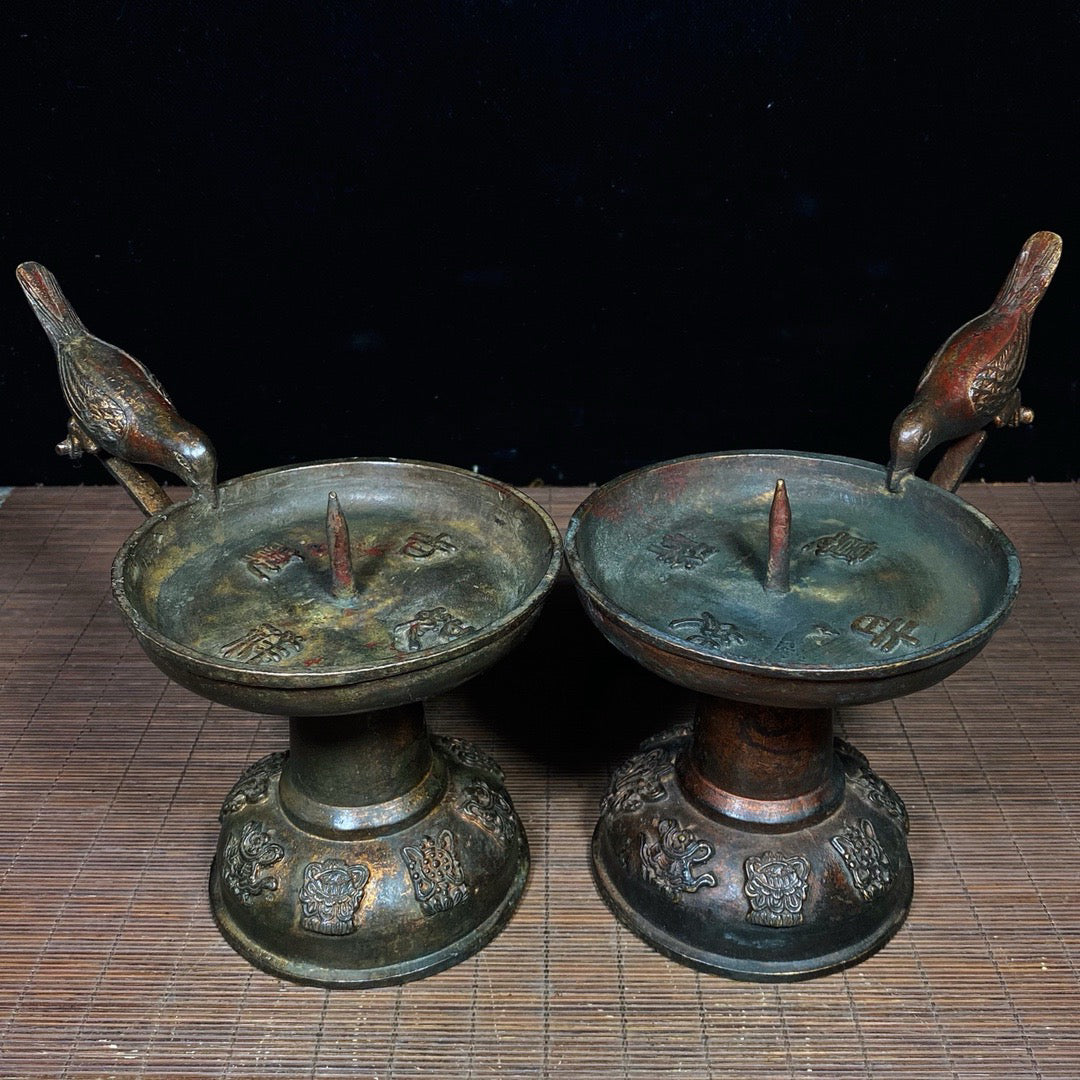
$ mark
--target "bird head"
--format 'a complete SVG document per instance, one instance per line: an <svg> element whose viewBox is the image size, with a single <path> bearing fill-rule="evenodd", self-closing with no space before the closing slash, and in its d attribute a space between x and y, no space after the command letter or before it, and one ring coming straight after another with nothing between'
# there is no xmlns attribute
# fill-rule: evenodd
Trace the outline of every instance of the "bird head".
<svg viewBox="0 0 1080 1080"><path fill-rule="evenodd" d="M896 493L902 480L913 473L927 453L940 442L940 437L936 434L932 419L922 407L920 402L916 401L903 410L894 421L890 437L891 454L887 478L887 489Z"/></svg>
<svg viewBox="0 0 1080 1080"><path fill-rule="evenodd" d="M214 450L208 438L198 429L192 425L179 430L171 447L175 464L175 473L194 490L196 497L207 499L212 507L216 507L218 497L216 481L217 462Z"/></svg>

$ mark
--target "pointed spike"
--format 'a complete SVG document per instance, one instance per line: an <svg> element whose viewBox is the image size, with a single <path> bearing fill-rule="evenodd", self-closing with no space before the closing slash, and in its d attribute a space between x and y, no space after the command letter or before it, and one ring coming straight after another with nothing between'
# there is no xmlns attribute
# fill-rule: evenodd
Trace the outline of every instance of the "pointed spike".
<svg viewBox="0 0 1080 1080"><path fill-rule="evenodd" d="M329 492L326 521L326 529L331 575L331 591L336 598L345 598L355 595L356 590L353 573L348 525L340 506L337 493Z"/></svg>
<svg viewBox="0 0 1080 1080"><path fill-rule="evenodd" d="M769 517L769 549L764 588L769 591L787 592L789 589L791 512L784 479L777 479Z"/></svg>

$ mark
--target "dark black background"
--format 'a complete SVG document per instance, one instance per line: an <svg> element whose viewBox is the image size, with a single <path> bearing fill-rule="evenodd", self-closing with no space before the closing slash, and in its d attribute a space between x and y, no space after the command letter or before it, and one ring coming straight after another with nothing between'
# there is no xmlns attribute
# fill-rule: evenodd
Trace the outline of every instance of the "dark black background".
<svg viewBox="0 0 1080 1080"><path fill-rule="evenodd" d="M3 483L104 482L104 472L53 456L66 416L48 344L14 282L14 265L32 258L53 269L90 330L136 354L159 376L184 414L214 438L223 478L271 465L326 457L395 455L447 461L516 482L599 483L635 465L695 451L787 446L886 460L888 429L930 355L952 330L987 307L1027 234L1052 228L1066 239L1062 268L1035 318L1023 396L1038 414L1034 428L996 433L972 475L992 480L1067 480L1079 476L1076 346L1080 179L1072 148L1080 136L1080 11L1075 4L1012 5L753 2L527 2L243 4L192 2L4 5L0 246L8 266L0 298Z"/></svg>

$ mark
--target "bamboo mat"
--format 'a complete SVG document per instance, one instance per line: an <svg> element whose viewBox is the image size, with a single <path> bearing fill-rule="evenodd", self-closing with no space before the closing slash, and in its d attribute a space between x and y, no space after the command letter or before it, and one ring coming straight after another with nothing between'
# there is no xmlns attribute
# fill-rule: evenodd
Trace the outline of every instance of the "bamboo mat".
<svg viewBox="0 0 1080 1080"><path fill-rule="evenodd" d="M218 937L205 894L221 799L246 764L287 743L286 720L235 713L172 685L143 657L108 598L108 564L139 516L116 488L14 489L0 511L0 1071L2 1077L816 1077L1080 1077L1080 493L1075 485L972 486L963 492L1007 530L1022 554L1025 580L1013 614L980 657L944 683L906 699L842 711L839 726L908 803L917 893L907 922L885 950L853 969L810 982L777 986L740 984L692 972L661 957L616 925L591 887L587 845L609 768L647 733L688 714L688 697L624 661L587 624L568 585L561 581L536 631L510 659L427 709L433 730L467 736L498 757L531 840L534 864L522 904L506 930L478 956L436 977L392 989L329 992L285 983L251 969ZM535 489L562 524L584 491Z"/></svg>

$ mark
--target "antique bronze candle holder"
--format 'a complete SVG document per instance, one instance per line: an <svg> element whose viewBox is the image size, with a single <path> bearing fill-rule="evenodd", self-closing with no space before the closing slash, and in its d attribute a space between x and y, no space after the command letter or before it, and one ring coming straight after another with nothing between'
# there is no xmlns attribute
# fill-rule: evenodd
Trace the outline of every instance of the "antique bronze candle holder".
<svg viewBox="0 0 1080 1080"><path fill-rule="evenodd" d="M441 970L471 955L500 931L520 898L529 865L526 839L495 762L467 741L428 735L421 702L480 672L513 647L533 623L560 567L561 539L546 512L505 484L447 466L392 459L338 461L267 470L216 485L214 453L204 435L178 415L161 387L135 359L87 333L46 269L24 263L17 276L55 347L71 420L62 453L98 453L148 516L122 547L113 565L112 590L120 610L151 660L169 677L210 700L244 710L290 716L290 750L265 757L244 771L221 808L221 834L209 881L212 911L228 943L258 967L289 979L329 987L365 987L405 981ZM138 464L163 465L192 484L195 496L176 505Z"/></svg>
<svg viewBox="0 0 1080 1080"><path fill-rule="evenodd" d="M1057 263L1061 240L1046 232L1030 238L993 308L955 333L935 357L893 429L890 469L851 459L775 451L709 454L661 463L617 478L591 494L573 515L566 537L568 561L587 613L610 642L649 670L699 694L694 725L657 734L616 770L602 805L591 848L598 890L621 921L659 951L694 967L746 980L784 980L816 976L856 962L886 942L904 920L914 892L904 803L855 748L833 738L835 708L889 699L931 686L971 660L1006 616L1019 588L1020 564L1012 544L991 521L952 492L981 444L985 424L1029 421L1016 387L1026 352L1028 320ZM922 456L943 440L952 440L932 484L911 475Z"/></svg>

